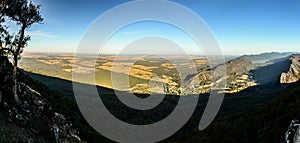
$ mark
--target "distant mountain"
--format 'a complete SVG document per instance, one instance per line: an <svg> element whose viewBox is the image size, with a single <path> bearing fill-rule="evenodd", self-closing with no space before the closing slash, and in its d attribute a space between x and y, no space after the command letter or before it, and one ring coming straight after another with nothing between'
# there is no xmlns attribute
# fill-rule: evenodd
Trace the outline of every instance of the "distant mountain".
<svg viewBox="0 0 300 143"><path fill-rule="evenodd" d="M299 55L290 52L282 53L274 52L269 53L264 53L256 55L244 55L240 57L231 60L225 63L212 68L201 71L197 74L190 76L186 81L196 87L204 88L207 93L209 91L211 86L215 85L216 88L223 87L216 84L218 83L212 83L210 77L213 70L214 73L214 77L218 79L216 81L226 80L226 87L218 89L222 92L231 93L238 92L252 86L258 85L272 88L280 86L280 84L285 83L291 83L299 80L300 67L299 60ZM224 71L224 66L226 66L226 76L223 75ZM200 80L200 83L195 82Z"/></svg>
<svg viewBox="0 0 300 143"><path fill-rule="evenodd" d="M267 60L271 60L281 58L292 55L293 54L299 54L296 52L281 52L283 53L277 52L267 52L269 53L264 53L253 55L244 55L244 56L249 58L253 61L254 60L262 60L266 59Z"/></svg>

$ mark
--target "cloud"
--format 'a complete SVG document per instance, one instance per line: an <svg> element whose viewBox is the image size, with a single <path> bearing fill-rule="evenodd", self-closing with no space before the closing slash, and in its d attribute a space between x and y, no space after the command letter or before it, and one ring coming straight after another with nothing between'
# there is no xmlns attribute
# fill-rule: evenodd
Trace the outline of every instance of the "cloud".
<svg viewBox="0 0 300 143"><path fill-rule="evenodd" d="M42 31L43 30L40 30L36 31L30 31L26 33L32 37L37 38L53 38L58 37L60 36L51 33Z"/></svg>

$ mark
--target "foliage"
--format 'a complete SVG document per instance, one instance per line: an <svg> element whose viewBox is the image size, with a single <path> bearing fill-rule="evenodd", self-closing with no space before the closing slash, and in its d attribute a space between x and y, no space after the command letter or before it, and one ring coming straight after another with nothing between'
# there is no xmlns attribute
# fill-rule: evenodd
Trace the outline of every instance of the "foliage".
<svg viewBox="0 0 300 143"><path fill-rule="evenodd" d="M197 128L193 127L188 128L187 125L182 131L178 133L179 135L174 138L168 140L167 142L187 142L191 143L195 142L216 143L214 142L230 143L234 142L253 143L261 143L268 142L272 143L279 142L284 142L285 133L292 119L300 119L300 111L299 113L300 105L300 82L297 83L288 88L281 91L277 93L276 97L272 100L262 104L254 106L251 108L240 113L228 114L225 116L220 117L211 124L208 128L203 131L199 132ZM190 121L190 125L197 121Z"/></svg>
<svg viewBox="0 0 300 143"><path fill-rule="evenodd" d="M29 3L28 0L2 0L0 6L1 13L0 16L0 37L1 35L0 41L0 45L1 49L0 54L3 55L5 50L13 59L13 66L14 66L12 79L14 84L13 85L13 90L14 96L16 103L20 102L18 97L17 90L17 74L18 60L20 59L20 55L23 51L23 49L27 46L27 42L30 40L30 36L25 34L25 31L29 28L35 23L39 23L43 21L43 19L40 14L39 10L41 5L34 5L31 0ZM5 23L6 20L12 20L18 28L18 30L14 31L16 33L10 32L13 29L9 29L8 23Z"/></svg>

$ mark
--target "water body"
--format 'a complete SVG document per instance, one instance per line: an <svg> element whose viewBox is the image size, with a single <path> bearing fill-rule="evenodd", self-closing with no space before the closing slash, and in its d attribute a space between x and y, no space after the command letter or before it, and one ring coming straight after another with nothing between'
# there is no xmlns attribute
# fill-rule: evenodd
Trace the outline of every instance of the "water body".
<svg viewBox="0 0 300 143"><path fill-rule="evenodd" d="M251 62L254 64L263 64L269 61L268 59L264 60L255 60Z"/></svg>

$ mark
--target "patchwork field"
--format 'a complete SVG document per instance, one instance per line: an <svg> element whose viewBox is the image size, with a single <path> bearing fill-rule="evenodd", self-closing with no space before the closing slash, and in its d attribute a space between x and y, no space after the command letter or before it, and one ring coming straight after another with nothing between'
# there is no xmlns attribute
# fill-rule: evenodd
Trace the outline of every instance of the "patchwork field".
<svg viewBox="0 0 300 143"><path fill-rule="evenodd" d="M92 84L108 88L136 93L145 94L157 93L175 95L181 95L207 93L212 89L219 91L217 92L234 93L244 90L251 86L273 84L279 80L280 74L288 70L289 64L288 58L279 59L287 55L284 54L267 54L272 56L260 55L256 56L252 55L237 58L231 57L226 57L226 63L212 68L205 56L150 56L128 55L119 56L107 55L96 56L92 55L82 55L74 57L73 54L34 53L25 53L20 63L20 68L30 72L44 75L83 83ZM214 72L216 79L212 82L212 72ZM269 71L277 71L272 74L265 75ZM222 74L226 69L226 75ZM265 78L262 79L262 74Z"/></svg>
<svg viewBox="0 0 300 143"><path fill-rule="evenodd" d="M118 56L118 57L107 55L99 56L85 55L79 56L75 58L73 54L56 54L34 53L25 53L20 63L20 68L33 73L56 77L68 80L72 80L72 72L76 77L77 82L92 84L87 77L95 76L95 84L104 87L128 91L135 93L149 93L154 92L172 94L180 94L180 76L177 71L176 67L183 67L187 69L194 67L197 70L208 68L208 63L205 57L193 56L194 57L174 56L169 56L165 57L159 56ZM115 79L119 86L113 86L112 81L112 75ZM126 87L126 82L129 82L129 87ZM184 74L188 75L189 70L187 70ZM192 63L187 60L189 57ZM149 87L149 86L151 86L152 92ZM127 77L129 81L125 80Z"/></svg>

